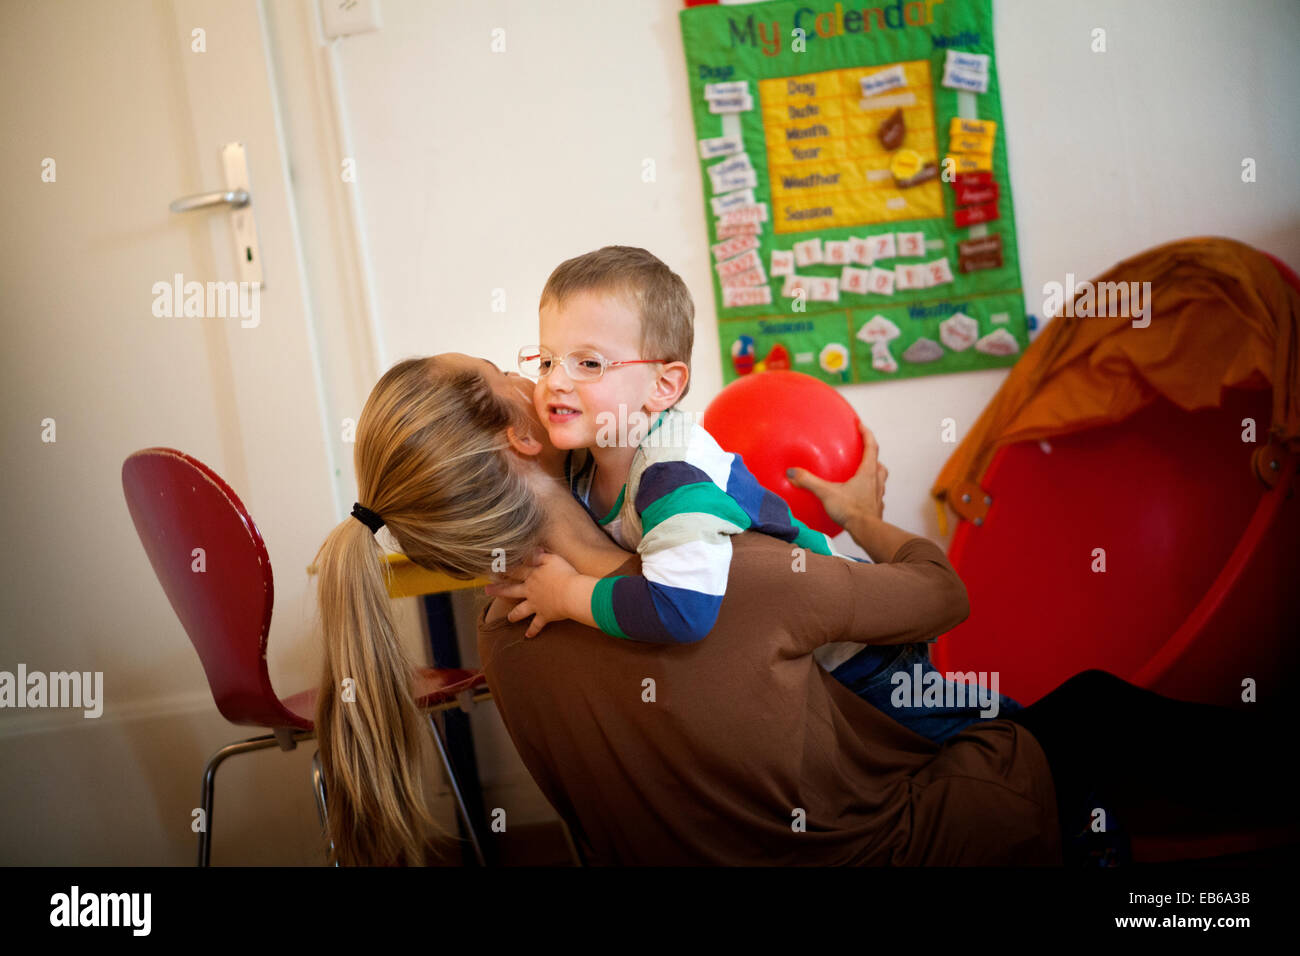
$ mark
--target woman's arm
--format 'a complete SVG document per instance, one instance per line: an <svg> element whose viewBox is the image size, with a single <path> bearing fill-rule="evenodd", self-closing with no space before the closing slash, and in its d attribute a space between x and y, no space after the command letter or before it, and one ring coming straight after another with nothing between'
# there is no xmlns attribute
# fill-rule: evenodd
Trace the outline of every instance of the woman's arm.
<svg viewBox="0 0 1300 956"><path fill-rule="evenodd" d="M847 568L850 578L845 587L845 606L851 613L844 640L878 644L929 642L957 626L968 617L970 609L966 588L940 548L925 538L909 534L888 563L872 565L854 564ZM885 528L896 533L901 530L879 522Z"/></svg>
<svg viewBox="0 0 1300 956"><path fill-rule="evenodd" d="M938 546L924 538L911 536L896 550L892 561L876 563L856 562L839 557L807 553L791 557L788 545L763 549L750 545L742 561L739 545L728 590L753 603L761 603L796 636L797 648L804 653L828 643L896 644L929 642L965 620L970 610L965 588Z"/></svg>
<svg viewBox="0 0 1300 956"><path fill-rule="evenodd" d="M889 472L878 460L878 446L870 430L860 424L864 441L863 460L856 474L843 484L824 481L799 468L790 470L790 482L815 493L827 511L877 563L873 565L839 561L834 565L808 555L808 570L817 574L805 580L803 587L836 595L836 600L813 598L819 609L817 629L809 635L815 646L837 640L884 644L930 641L958 624L970 614L966 588L939 547L927 539L887 523L882 519L884 487Z"/></svg>
<svg viewBox="0 0 1300 956"><path fill-rule="evenodd" d="M886 522L882 518L866 514L857 514L844 521L844 528L858 545L877 563L891 563L900 549L906 542L920 537Z"/></svg>

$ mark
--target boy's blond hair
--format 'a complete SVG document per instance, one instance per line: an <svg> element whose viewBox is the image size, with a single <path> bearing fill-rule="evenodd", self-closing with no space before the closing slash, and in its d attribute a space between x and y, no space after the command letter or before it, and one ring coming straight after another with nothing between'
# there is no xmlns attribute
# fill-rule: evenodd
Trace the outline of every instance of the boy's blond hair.
<svg viewBox="0 0 1300 956"><path fill-rule="evenodd" d="M561 306L571 295L594 291L611 293L622 297L637 310L641 323L641 357L684 363L689 367L693 345L694 303L685 282L664 263L645 249L625 246L608 246L564 261L551 273L541 294L539 309L553 303ZM689 380L682 392L683 397L689 387Z"/></svg>

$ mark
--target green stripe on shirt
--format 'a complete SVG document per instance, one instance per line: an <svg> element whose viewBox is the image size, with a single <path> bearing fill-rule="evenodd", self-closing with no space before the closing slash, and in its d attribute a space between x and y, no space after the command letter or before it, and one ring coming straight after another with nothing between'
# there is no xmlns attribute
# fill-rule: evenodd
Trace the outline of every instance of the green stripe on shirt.
<svg viewBox="0 0 1300 956"><path fill-rule="evenodd" d="M623 504L626 491L626 484L620 491L616 501L606 516L597 522L602 526L609 524L618 514Z"/></svg>
<svg viewBox="0 0 1300 956"><path fill-rule="evenodd" d="M680 486L649 505L641 514L643 534L648 535L654 527L674 515L689 513L711 515L734 525L743 531L751 526L750 518L739 504L712 482L704 481Z"/></svg>
<svg viewBox="0 0 1300 956"><path fill-rule="evenodd" d="M592 594L591 605L592 613L598 628L604 633L624 639L629 639L627 634L619 627L612 606L613 584L623 576L617 576L610 578L602 578L597 581Z"/></svg>
<svg viewBox="0 0 1300 956"><path fill-rule="evenodd" d="M801 547L814 553L829 556L833 555L833 550L830 545L829 538L824 534L808 527L797 519L791 517L791 521L797 532L794 542L795 546Z"/></svg>

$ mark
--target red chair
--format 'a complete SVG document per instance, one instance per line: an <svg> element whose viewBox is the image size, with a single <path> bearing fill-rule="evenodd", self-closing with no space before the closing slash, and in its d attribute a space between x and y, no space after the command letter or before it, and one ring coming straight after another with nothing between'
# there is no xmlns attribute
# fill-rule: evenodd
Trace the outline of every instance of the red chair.
<svg viewBox="0 0 1300 956"><path fill-rule="evenodd" d="M274 596L271 563L261 535L239 498L219 476L198 460L170 448L149 448L128 456L121 470L124 492L133 522L157 577L200 658L219 712L234 724L269 728L272 733L229 744L215 753L205 767L201 791L205 825L199 836L198 866L209 866L215 777L218 767L229 757L278 745L284 751L295 749L298 741L314 738L315 688L280 699L271 686L265 657ZM480 866L484 864L483 854L434 713L489 697L484 676L475 670L421 668L416 675L416 703L427 712L438 752ZM313 761L313 787L321 820L325 824L324 786L317 759ZM206 569L201 573L192 570L198 548L202 548Z"/></svg>

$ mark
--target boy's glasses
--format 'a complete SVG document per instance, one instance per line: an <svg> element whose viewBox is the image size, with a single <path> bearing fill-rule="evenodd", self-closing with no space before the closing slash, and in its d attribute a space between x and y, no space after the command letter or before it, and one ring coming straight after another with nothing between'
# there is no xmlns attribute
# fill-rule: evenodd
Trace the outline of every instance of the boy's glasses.
<svg viewBox="0 0 1300 956"><path fill-rule="evenodd" d="M575 382L593 382L601 379L606 369L629 365L662 362L666 359L649 359L610 361L598 352L588 349L573 350L560 358L540 345L521 348L518 355L518 368L522 375L540 380L550 374L558 363L562 363L568 377Z"/></svg>

